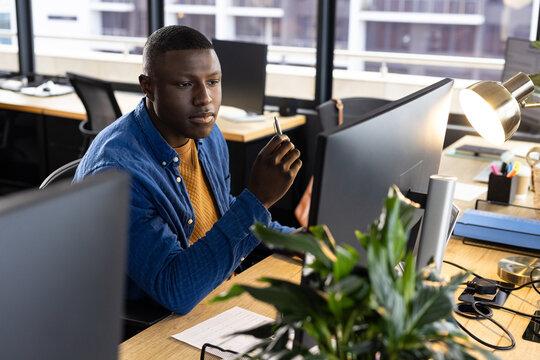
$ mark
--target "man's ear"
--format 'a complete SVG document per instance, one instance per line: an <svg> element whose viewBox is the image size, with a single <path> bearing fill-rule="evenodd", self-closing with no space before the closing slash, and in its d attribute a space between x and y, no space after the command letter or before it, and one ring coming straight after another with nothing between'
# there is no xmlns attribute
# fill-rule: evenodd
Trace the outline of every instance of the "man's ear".
<svg viewBox="0 0 540 360"><path fill-rule="evenodd" d="M151 78L143 74L142 74L140 75L139 76L139 83L142 91L146 96L149 100L153 101L154 100L152 82Z"/></svg>

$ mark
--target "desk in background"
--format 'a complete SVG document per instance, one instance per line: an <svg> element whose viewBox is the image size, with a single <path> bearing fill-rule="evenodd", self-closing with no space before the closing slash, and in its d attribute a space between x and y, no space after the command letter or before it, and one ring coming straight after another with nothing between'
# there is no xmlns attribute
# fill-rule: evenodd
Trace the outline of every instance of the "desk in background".
<svg viewBox="0 0 540 360"><path fill-rule="evenodd" d="M36 132L32 136L35 148L33 157L38 168L34 181L37 185L51 172L62 165L77 158L82 144L82 137L78 130L79 121L86 119L86 113L81 101L75 93L60 96L40 97L29 96L16 92L5 90L0 90L0 110L4 110L4 115L0 114L0 122L2 117L24 117L21 121L26 126L19 132L30 131ZM232 193L236 195L242 191L249 178L249 170L258 152L274 133L272 115L269 113L267 121L259 122L239 123L218 118L217 123L229 145L231 163L232 183ZM302 137L297 129L305 123L305 118L302 114L289 117L280 117L281 128L293 139ZM143 95L138 93L116 91L115 94L122 113L127 113L136 107Z"/></svg>
<svg viewBox="0 0 540 360"><path fill-rule="evenodd" d="M254 300L245 294L240 297L223 303L207 304L207 299L229 288L235 283L256 284L255 280L263 275L289 279L299 282L301 265L290 260L273 256L265 260L249 269L233 279L222 284L186 316L172 315L121 344L119 349L120 359L198 359L201 351L170 337L172 335L191 327L220 313L234 306L239 306L266 316L275 316L275 310L267 305ZM446 250L445 259L469 268L475 272L488 278L497 279L497 264L499 259L512 255L508 252L467 245L456 239L451 239ZM496 351L497 355L504 359L531 359L536 354L540 354L540 343L533 343L520 339L529 321L529 320L507 313L496 311L495 318L513 334L517 343L516 347L509 351ZM473 183L472 178L490 162L443 155L439 173L458 177L460 182ZM505 306L530 314L540 307L540 296L529 287L514 292L507 300ZM507 344L506 340L484 326L485 322L459 318L460 322L479 337L493 344L503 345ZM471 143L487 146L486 142L479 138L468 136L457 142L453 147L466 143ZM451 275L460 271L445 263L441 272L445 275ZM474 202L455 201L462 210L474 206ZM510 147L528 145L526 143L510 141L503 146ZM532 193L528 192L527 199L520 201L524 204L532 203Z"/></svg>
<svg viewBox="0 0 540 360"><path fill-rule="evenodd" d="M65 95L45 97L38 97L25 95L20 93L6 90L0 90L0 109L11 110L48 116L52 116L76 120L86 120L86 112L80 100L76 94L72 93ZM241 142L247 142L273 135L273 114L268 114L268 121L260 122L247 122L243 123L230 121L218 118L217 123L226 140ZM131 111L136 107L144 95L139 93L120 91L115 91L115 96L123 114ZM280 117L280 124L283 130L289 130L305 123L305 117L301 115L296 115L288 117Z"/></svg>

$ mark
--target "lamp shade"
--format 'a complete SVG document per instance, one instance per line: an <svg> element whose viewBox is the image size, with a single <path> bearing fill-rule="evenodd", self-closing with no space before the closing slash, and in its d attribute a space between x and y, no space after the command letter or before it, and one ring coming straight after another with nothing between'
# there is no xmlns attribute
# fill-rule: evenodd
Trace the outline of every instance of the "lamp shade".
<svg viewBox="0 0 540 360"><path fill-rule="evenodd" d="M521 118L521 112L520 108L525 105L525 100L534 92L534 85L528 75L520 72L502 84L497 82L489 81L484 81L476 83L461 91L460 96L460 102L466 116L471 124L479 134L487 140L495 144L501 144L512 136L519 126Z"/></svg>

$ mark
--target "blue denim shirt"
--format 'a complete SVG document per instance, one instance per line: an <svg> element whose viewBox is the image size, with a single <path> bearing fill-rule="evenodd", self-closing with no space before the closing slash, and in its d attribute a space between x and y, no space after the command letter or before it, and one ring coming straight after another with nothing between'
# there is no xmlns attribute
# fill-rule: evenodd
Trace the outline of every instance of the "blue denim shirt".
<svg viewBox="0 0 540 360"><path fill-rule="evenodd" d="M179 160L177 153L163 138L153 124L145 107L144 97L135 110L123 116L98 134L78 167L74 181L79 181L86 176L111 168L126 169L131 175L132 196L131 201L127 276L128 275L127 299L136 299L148 296L169 310L182 314L187 313L209 293L227 278L259 243L250 230L250 226L258 221L280 231L291 231L292 229L271 221L271 214L247 188L236 198L230 195L230 179L227 143L216 125L208 138L197 140L198 155L214 195L221 217L206 235L189 247L189 239L196 221L195 214L182 178L178 170Z"/></svg>

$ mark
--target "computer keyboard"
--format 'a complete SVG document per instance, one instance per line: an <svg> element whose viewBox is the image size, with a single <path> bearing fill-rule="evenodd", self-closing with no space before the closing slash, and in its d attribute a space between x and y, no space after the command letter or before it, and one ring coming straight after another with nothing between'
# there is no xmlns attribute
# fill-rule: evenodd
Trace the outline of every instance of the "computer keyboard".
<svg viewBox="0 0 540 360"><path fill-rule="evenodd" d="M226 115L220 116L223 118L230 121L237 122L261 122L266 120L267 119L264 115L260 115L256 114L255 115L247 114L245 115Z"/></svg>
<svg viewBox="0 0 540 360"><path fill-rule="evenodd" d="M62 85L54 83L53 81L49 80L36 87L22 87L20 90L21 93L28 95L44 97L48 96L61 95L70 93L74 91L72 86L66 85Z"/></svg>

